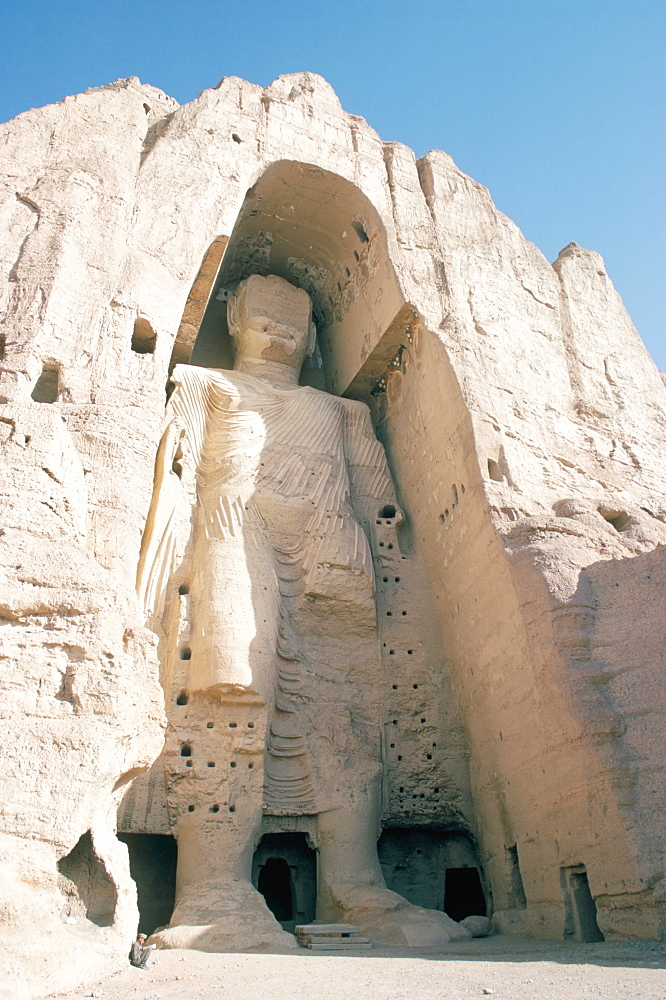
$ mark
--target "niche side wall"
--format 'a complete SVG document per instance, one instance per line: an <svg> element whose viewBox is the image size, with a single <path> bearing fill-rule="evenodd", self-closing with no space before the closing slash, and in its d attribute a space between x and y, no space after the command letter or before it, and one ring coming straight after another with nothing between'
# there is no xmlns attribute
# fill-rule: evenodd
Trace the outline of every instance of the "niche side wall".
<svg viewBox="0 0 666 1000"><path fill-rule="evenodd" d="M586 864L594 897L621 892L621 882L641 886L635 863L635 845L630 841L608 761L585 726L585 714L576 700L579 694L548 625L546 609L553 603L539 559L532 559L528 585L524 566L518 573L492 520L482 473L470 415L441 341L423 328L402 357L400 372L388 377L388 391L377 396L379 427L411 518L414 543L428 568L460 711L471 754L471 778L478 839L491 888L498 928L524 929L543 937L562 938L566 918L560 871L563 865ZM620 937L627 934L627 926L607 918L605 933Z"/></svg>

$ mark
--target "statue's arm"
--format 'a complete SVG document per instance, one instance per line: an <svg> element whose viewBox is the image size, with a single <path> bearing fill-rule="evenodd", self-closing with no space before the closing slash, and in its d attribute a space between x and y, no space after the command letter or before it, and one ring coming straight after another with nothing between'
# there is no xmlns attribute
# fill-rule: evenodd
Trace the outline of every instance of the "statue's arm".
<svg viewBox="0 0 666 1000"><path fill-rule="evenodd" d="M368 407L363 403L352 400L345 400L346 417L345 422L345 451L350 481L353 507L359 520L372 536L371 528L378 516L395 516L398 522L402 520L402 514L399 510L396 494L389 470L384 449L374 432ZM393 507L393 514L389 513Z"/></svg>
<svg viewBox="0 0 666 1000"><path fill-rule="evenodd" d="M182 471L181 461L183 440L186 432L182 420L172 416L163 433L157 452L152 498L142 540L140 555L137 571L137 593L147 615L156 610L165 586L172 569L175 549L175 519L182 493L181 477Z"/></svg>
<svg viewBox="0 0 666 1000"><path fill-rule="evenodd" d="M165 427L157 452L153 492L143 537L137 574L137 592L148 615L158 609L175 560L180 511L183 503L189 505L194 502L195 492L192 478L200 463L211 394L215 392L215 380L209 371L195 366L177 365L170 376L175 388L168 402ZM182 480L185 467L186 484Z"/></svg>

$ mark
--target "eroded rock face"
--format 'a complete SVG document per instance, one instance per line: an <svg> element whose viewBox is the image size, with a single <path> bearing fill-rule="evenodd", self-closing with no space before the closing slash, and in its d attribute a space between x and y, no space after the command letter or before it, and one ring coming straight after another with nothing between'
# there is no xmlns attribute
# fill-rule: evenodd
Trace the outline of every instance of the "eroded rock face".
<svg viewBox="0 0 666 1000"><path fill-rule="evenodd" d="M126 850L113 836L115 808L126 833L178 834L182 862L210 842L192 817L229 805L231 762L255 763L260 792L265 740L260 718L232 719L214 684L192 683L189 662L177 655L193 622L190 593L169 593L167 615L144 616L134 593L135 577L153 492L168 373L176 362L198 371L235 367L226 316L227 299L248 274L275 275L308 292L318 338L300 383L368 406L397 493L362 531L371 544L374 583L365 611L377 620L356 653L374 672L369 701L346 670L344 706L359 706L339 755L356 782L354 739L368 748L367 769L378 781L353 807L368 829L437 835L440 864L452 872L479 866L487 907L497 926L552 936L659 937L663 932L663 684L664 451L666 392L596 254L570 244L552 266L447 155L436 150L417 162L406 146L382 142L363 120L344 112L328 84L313 74L295 74L262 89L231 77L184 107L133 78L21 115L7 126L2 158L0 433L3 514L0 547L6 760L2 777L3 950L12 963L14 997L67 986L124 958L137 924ZM257 836L275 853L279 837L304 838L299 850L326 850L336 783L313 751L311 804L291 809L260 801L244 827L248 874ZM329 740L335 706L306 678L304 741ZM250 883L232 894L242 928L284 933ZM426 934L418 909L407 928L368 905L365 926L396 940ZM405 862L413 867L411 904L433 905L425 882L437 880L415 847ZM320 915L352 916L331 878ZM200 946L242 947L218 926ZM26 963L26 925L43 932ZM182 750L188 731L193 744L190 769ZM329 573L332 559L320 559L314 572ZM164 696L169 724L162 757Z"/></svg>
<svg viewBox="0 0 666 1000"><path fill-rule="evenodd" d="M3 949L11 984L9 996L22 996L72 981L70 953L82 955L76 976L94 975L99 967L113 967L137 921L136 902L123 849L114 836L115 808L127 781L149 765L161 746L163 699L157 680L155 641L139 615L133 592L95 559L87 544L88 488L80 455L56 405L31 403L0 405L2 439L1 485L3 516L0 552L3 675L2 710L6 752L3 765L1 917ZM33 942L26 930L38 925L42 930Z"/></svg>

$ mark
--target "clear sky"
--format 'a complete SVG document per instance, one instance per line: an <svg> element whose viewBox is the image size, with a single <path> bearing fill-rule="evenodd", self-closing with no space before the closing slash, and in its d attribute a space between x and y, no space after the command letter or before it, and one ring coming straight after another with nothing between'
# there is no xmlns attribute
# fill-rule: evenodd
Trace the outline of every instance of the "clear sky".
<svg viewBox="0 0 666 1000"><path fill-rule="evenodd" d="M664 295L666 288L666 218L664 188L666 45L666 0L355 0L83 0L17 0L6 4L2 15L0 121L92 86L134 75L185 103L224 76L235 75L264 86L283 73L312 70L330 81L347 111L364 116L385 140L402 140L420 155L435 147L449 152L464 171L489 187L495 202L551 260L571 240L603 254L609 273L660 369L666 370Z"/></svg>

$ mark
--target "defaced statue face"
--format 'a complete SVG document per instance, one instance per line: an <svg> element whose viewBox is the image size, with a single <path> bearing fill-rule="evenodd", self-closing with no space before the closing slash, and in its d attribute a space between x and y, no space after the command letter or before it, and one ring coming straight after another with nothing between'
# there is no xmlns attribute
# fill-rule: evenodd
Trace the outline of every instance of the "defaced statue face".
<svg viewBox="0 0 666 1000"><path fill-rule="evenodd" d="M229 331L235 342L237 356L256 361L272 361L287 365L299 371L305 359L314 349L315 328L311 318L311 301L307 293L274 274L266 277L252 275L240 284L234 296L230 298L227 308Z"/></svg>

